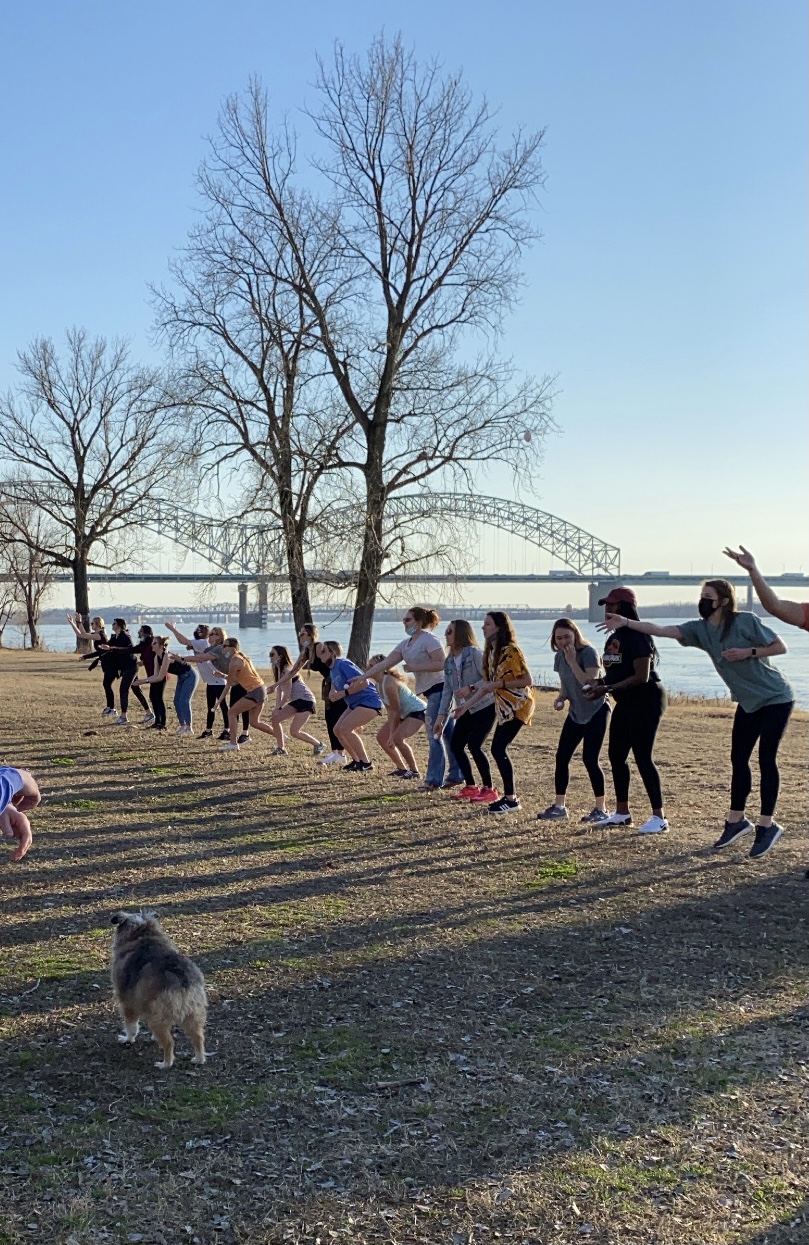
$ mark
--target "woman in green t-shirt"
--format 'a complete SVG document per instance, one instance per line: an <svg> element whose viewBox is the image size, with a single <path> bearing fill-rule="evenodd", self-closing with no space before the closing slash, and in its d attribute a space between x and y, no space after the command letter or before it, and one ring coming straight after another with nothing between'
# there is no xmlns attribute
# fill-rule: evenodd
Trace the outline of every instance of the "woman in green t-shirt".
<svg viewBox="0 0 809 1245"><path fill-rule="evenodd" d="M723 578L704 581L698 603L699 619L667 627L608 614L600 629L612 631L624 626L647 635L674 639L684 646L697 647L706 651L737 704L732 733L730 807L722 834L712 846L720 851L754 828L743 811L752 786L750 760L754 747L759 744L761 811L755 827L755 840L749 856L755 860L767 854L779 839L784 830L774 819L779 783L777 752L794 705L793 691L780 672L769 664L769 658L786 652L786 644L753 613L738 610L734 586Z"/></svg>

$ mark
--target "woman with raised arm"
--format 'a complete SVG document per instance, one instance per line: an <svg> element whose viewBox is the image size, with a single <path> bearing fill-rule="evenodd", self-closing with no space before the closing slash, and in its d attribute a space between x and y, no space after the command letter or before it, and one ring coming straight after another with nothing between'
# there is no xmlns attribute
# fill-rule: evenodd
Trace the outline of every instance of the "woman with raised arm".
<svg viewBox="0 0 809 1245"><path fill-rule="evenodd" d="M279 687L286 688L299 673L305 669L313 671L321 676L321 695L324 702L324 717L331 750L318 756L318 763L323 764L345 764L346 758L340 742L335 733L336 722L346 710L346 703L344 697L334 702L328 698L331 688L330 671L318 655L319 643L318 627L313 623L303 623L298 633L299 655L291 669L279 679Z"/></svg>
<svg viewBox="0 0 809 1245"><path fill-rule="evenodd" d="M759 744L760 790L761 801L750 858L759 859L769 852L784 831L774 818L779 786L777 752L794 705L793 690L778 670L770 665L770 658L787 652L785 643L751 612L737 610L734 586L722 578L704 581L698 603L699 619L662 627L609 609L602 627L615 633L611 642L627 634L671 638L686 647L698 647L707 653L737 704L732 730L730 808L721 834L712 847L720 851L755 828L745 815L745 806L752 787L750 760L755 744Z"/></svg>
<svg viewBox="0 0 809 1245"><path fill-rule="evenodd" d="M93 643L93 651L89 653L84 653L79 656L79 660L90 662L88 669L93 670L101 661L102 654L99 646L108 644L108 637L106 632L104 619L98 615L90 619L90 630L84 628L81 614L77 613L74 615L66 614L67 620L77 638L89 640ZM103 685L105 693L106 706L102 713L102 717L116 716L113 686L105 680Z"/></svg>
<svg viewBox="0 0 809 1245"><path fill-rule="evenodd" d="M476 700L470 711L457 719L450 737L450 750L463 775L464 785L452 794L452 799L496 802L499 793L492 787L491 767L482 747L495 724L495 702L493 692ZM474 695L485 679L482 654L470 623L462 618L449 622L444 635L449 651L444 666L444 686L434 727L435 733L442 734L453 706L459 708ZM467 748L478 770L481 782L476 786Z"/></svg>
<svg viewBox="0 0 809 1245"><path fill-rule="evenodd" d="M608 692L613 696L615 704L610 723L608 751L616 799L616 811L608 816L603 825L632 826L632 818L629 807L630 773L628 759L631 750L652 807L652 816L637 829L644 834L666 833L670 827L665 815L660 777L653 756L657 732L667 704L666 692L656 671L659 656L650 635L633 626L639 620L635 593L629 587L617 586L599 601L608 616L620 617L633 623L632 630L621 630L607 639L602 660L605 676L592 681L583 694L595 703Z"/></svg>
<svg viewBox="0 0 809 1245"><path fill-rule="evenodd" d="M129 726L128 712L129 692L136 678L137 668L133 642L124 618L114 618L112 626L112 634L107 644L99 643L98 647L104 676L103 683L108 702L114 681L120 677L119 699L120 711L114 725ZM133 696L141 705L147 715L151 712L149 704L137 686L133 688Z"/></svg>
<svg viewBox="0 0 809 1245"><path fill-rule="evenodd" d="M515 790L514 769L507 751L524 725L530 725L534 710L533 679L521 649L517 643L513 626L508 615L500 611L492 611L485 616L482 626L485 643L483 661L485 679L468 700L453 711L456 720L469 713L491 692L494 696L496 726L491 745L492 756L501 776L503 794L499 799L495 790L482 791L469 802L487 804L491 813L504 814L519 811L521 806Z"/></svg>
<svg viewBox="0 0 809 1245"><path fill-rule="evenodd" d="M406 780L420 778L417 761L408 741L425 725L426 702L417 696L408 686L404 674L396 667L372 676L387 712L386 720L375 737L380 746L396 767L390 776ZM382 653L371 657L371 668L386 660Z"/></svg>
<svg viewBox="0 0 809 1245"><path fill-rule="evenodd" d="M270 662L276 688L276 705L271 717L271 726L277 745L274 755L282 756L289 754L285 744L283 724L289 721L291 737L310 745L316 758L326 751L326 745L304 730L305 725L316 709L315 697L298 674L286 680L285 676L290 675L293 668L291 656L285 646L274 646L269 653Z"/></svg>
<svg viewBox="0 0 809 1245"><path fill-rule="evenodd" d="M225 701L229 689L231 694L229 713L229 741L221 744L220 751L240 750L238 731L239 716L248 713L249 725L266 734L273 734L272 728L259 719L266 699L266 691L262 677L255 669L247 655L241 651L239 641L234 637L227 637L220 646L229 654L226 682L220 700ZM241 694L235 701L232 695L233 688L238 688Z"/></svg>
<svg viewBox="0 0 809 1245"><path fill-rule="evenodd" d="M595 804L591 812L580 818L584 824L603 824L610 818L605 808L605 781L599 758L610 716L610 707L605 694L591 700L587 698L584 689L600 679L602 671L597 651L587 643L575 622L565 617L554 622L550 643L555 654L554 669L560 678L560 691L553 703L554 710L561 712L568 703L569 710L562 728L555 759L555 802L537 816L542 821L567 820L566 793L568 788L570 761L579 744L583 743L582 759L591 783Z"/></svg>
<svg viewBox="0 0 809 1245"><path fill-rule="evenodd" d="M442 734L435 731L435 726L443 691L443 673L445 657L443 646L431 633L441 619L435 610L415 605L407 610L402 620L406 638L381 662L376 663L356 683L357 688L368 675L372 677L404 662L404 671L415 675L415 693L427 702L425 726L429 743L428 765L425 780L419 790L432 792L444 787L463 785L463 774L453 756L447 757L447 750L454 727L454 718L447 718Z"/></svg>
<svg viewBox="0 0 809 1245"><path fill-rule="evenodd" d="M227 706L219 701L226 682L225 676L219 672L209 659L193 663L197 665L199 674L206 687L206 724L198 738L212 738L216 714L216 705L220 707L223 720L223 731L220 738L229 738ZM183 644L197 656L205 653L210 647L211 628L206 624L199 624L195 627L192 637L188 637L181 633L173 623L166 621L165 625L172 633L179 643Z"/></svg>
<svg viewBox="0 0 809 1245"><path fill-rule="evenodd" d="M351 758L342 772L369 772L374 769L358 731L381 713L382 701L372 682L352 661L343 658L340 644L334 641L326 641L318 645L318 655L329 670L331 682L330 698L333 703L344 698L347 708L336 724L335 732L341 745Z"/></svg>
<svg viewBox="0 0 809 1245"><path fill-rule="evenodd" d="M227 636L225 629L219 626L210 626L208 633L209 646L198 653L186 656L184 660L189 663L201 666L209 662L219 675L223 675L226 679L233 650L224 646ZM250 742L249 729L250 720L248 712L242 713L242 732L236 741L240 744ZM229 692L229 703L231 707L240 699L244 698L245 689L238 685L231 686ZM227 716L227 701L222 698L221 689L214 706L214 720L216 705L223 709L223 717ZM220 741L230 741L229 719L226 718L227 724L218 737Z"/></svg>

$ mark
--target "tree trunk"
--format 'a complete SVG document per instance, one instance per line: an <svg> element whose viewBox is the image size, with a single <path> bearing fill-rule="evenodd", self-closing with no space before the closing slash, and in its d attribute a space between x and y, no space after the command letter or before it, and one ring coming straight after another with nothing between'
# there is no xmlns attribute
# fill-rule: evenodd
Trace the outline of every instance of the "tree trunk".
<svg viewBox="0 0 809 1245"><path fill-rule="evenodd" d="M284 521L285 539L289 584L293 616L296 632L299 632L304 623L311 623L312 618L307 575L305 566L302 535L304 528L304 524L297 524L290 518Z"/></svg>
<svg viewBox="0 0 809 1245"><path fill-rule="evenodd" d="M30 589L26 587L25 596L25 605L30 647L33 650L39 650L42 646L41 638L38 632L38 612L34 596L34 592Z"/></svg>
<svg viewBox="0 0 809 1245"><path fill-rule="evenodd" d="M380 481L368 481L366 487L366 526L359 572L348 652L348 658L363 669L368 664L377 593L382 570L382 536L385 501L385 491Z"/></svg>
<svg viewBox="0 0 809 1245"><path fill-rule="evenodd" d="M89 611L89 588L87 562L87 556L81 551L77 551L73 560L72 571L73 575L75 610L81 615L83 628L88 631L90 622ZM91 651L91 641L77 636L76 641L76 653L86 653Z"/></svg>

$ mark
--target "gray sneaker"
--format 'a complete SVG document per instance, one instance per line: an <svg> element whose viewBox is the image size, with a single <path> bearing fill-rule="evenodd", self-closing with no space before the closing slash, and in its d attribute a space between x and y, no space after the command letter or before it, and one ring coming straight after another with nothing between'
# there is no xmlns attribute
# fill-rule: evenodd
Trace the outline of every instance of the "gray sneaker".
<svg viewBox="0 0 809 1245"><path fill-rule="evenodd" d="M568 820L569 815L566 807L553 804L537 815L537 820L552 821L557 821Z"/></svg>
<svg viewBox="0 0 809 1245"><path fill-rule="evenodd" d="M581 817L581 823L592 824L602 824L608 821L610 816L605 810L594 808L590 813Z"/></svg>

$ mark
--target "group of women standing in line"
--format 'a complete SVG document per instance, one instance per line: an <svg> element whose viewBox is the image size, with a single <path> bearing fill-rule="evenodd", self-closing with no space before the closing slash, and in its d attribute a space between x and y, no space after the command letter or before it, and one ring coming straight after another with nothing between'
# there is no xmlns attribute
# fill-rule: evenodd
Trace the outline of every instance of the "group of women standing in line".
<svg viewBox="0 0 809 1245"><path fill-rule="evenodd" d="M310 745L319 762L357 773L372 770L362 732L387 710L376 739L396 767L391 775L406 781L421 778L411 741L423 726L429 743L427 770L418 790L430 792L453 787L452 798L487 807L492 814L506 814L520 809L509 747L531 721L535 707L532 677L507 613L492 610L483 618L483 651L468 620L453 619L445 629L446 649L432 633L440 620L435 610L415 605L404 614L405 637L389 654L374 656L365 671L344 657L337 641L320 641L315 624L305 624L299 633L300 653L295 662L283 645L270 650L276 702L268 724L260 718L268 694L262 676L223 628L200 624L188 638L169 622L165 626L189 652L184 656L169 651L169 641L142 624L134 645L122 619L115 619L109 640L99 617L86 632L79 618L68 617L76 634L91 639L103 669L107 716L115 716L113 684L120 677L120 710L115 723L126 726L129 689L147 711L144 722L158 730L166 729L164 690L168 675L176 676L174 699L181 734L192 734L191 700L200 674L207 687L207 719L201 737L212 737L218 708L222 715L221 747L232 751L251 741L251 728L274 736L276 755L286 755L285 725L293 738ZM568 709L556 750L553 803L537 816L544 821L566 821L570 762L580 744L595 804L580 820L595 825L631 826L629 756L631 752L651 806L651 815L638 829L646 835L669 831L653 748L666 705L654 636L705 650L737 703L732 732L730 808L714 848L719 851L755 830L751 858L765 856L783 832L774 819L779 783L777 752L793 707L793 690L768 659L786 651L783 641L754 614L738 610L734 588L726 579L711 579L702 584L697 620L668 627L640 620L634 591L618 585L604 597L606 644L600 656L570 618L555 621L550 640L561 685L553 709ZM305 668L321 675L329 746L305 730L316 700L301 675ZM744 814L752 783L749 758L758 742L761 779L761 811L755 826ZM608 811L600 753L607 736L616 810ZM491 766L482 745L491 737L490 750L503 790L494 787ZM146 674L137 679L136 658L140 657ZM144 700L140 687L149 686L150 706ZM414 675L413 690L404 674Z"/></svg>

